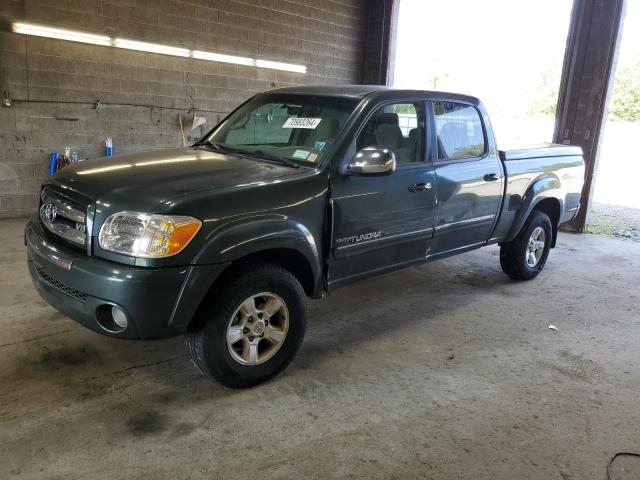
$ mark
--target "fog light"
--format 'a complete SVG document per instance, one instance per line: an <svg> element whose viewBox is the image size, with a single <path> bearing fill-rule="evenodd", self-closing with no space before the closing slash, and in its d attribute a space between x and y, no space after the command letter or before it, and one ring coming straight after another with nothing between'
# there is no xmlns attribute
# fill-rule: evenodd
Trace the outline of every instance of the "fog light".
<svg viewBox="0 0 640 480"><path fill-rule="evenodd" d="M125 329L127 326L127 322L128 324L127 318L124 312L119 308L115 306L113 306L111 312L113 320L117 326L121 328L121 329Z"/></svg>

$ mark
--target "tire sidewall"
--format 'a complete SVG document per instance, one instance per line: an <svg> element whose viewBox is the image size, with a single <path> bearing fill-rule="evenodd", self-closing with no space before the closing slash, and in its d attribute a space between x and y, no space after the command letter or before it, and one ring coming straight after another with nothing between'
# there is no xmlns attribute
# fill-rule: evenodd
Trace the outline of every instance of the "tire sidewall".
<svg viewBox="0 0 640 480"><path fill-rule="evenodd" d="M520 269L527 277L532 278L538 275L545 265L551 248L552 238L553 232L551 222L548 216L541 212L534 212L529 221L523 230L518 250L518 260ZM530 267L527 263L527 256L528 242L531 235L537 227L542 227L545 233L545 244L542 256L538 262L534 267Z"/></svg>
<svg viewBox="0 0 640 480"><path fill-rule="evenodd" d="M215 376L225 378L225 383L235 384L239 386L248 386L268 380L276 375L288 365L301 345L306 329L306 307L304 293L293 277L284 272L258 272L253 276L249 273L232 282L218 301L213 302L204 312L202 337L205 361L209 369L215 372ZM229 353L226 341L227 326L231 316L245 299L260 292L271 292L282 298L289 312L289 327L283 344L273 357L259 365L241 365Z"/></svg>

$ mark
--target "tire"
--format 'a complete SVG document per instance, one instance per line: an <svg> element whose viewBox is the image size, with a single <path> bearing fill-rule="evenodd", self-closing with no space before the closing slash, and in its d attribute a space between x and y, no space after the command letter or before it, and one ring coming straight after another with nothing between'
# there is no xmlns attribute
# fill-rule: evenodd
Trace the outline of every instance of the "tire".
<svg viewBox="0 0 640 480"><path fill-rule="evenodd" d="M522 280L530 280L536 277L543 269L549 254L553 233L551 221L545 213L540 211L533 211L525 223L518 236L510 242L501 245L500 254L500 262L502 270L513 279ZM529 247L531 239L536 236L534 232L538 234L538 238L532 240L539 243L531 244L535 251L531 252ZM530 257L533 252L534 257ZM542 248L534 248L537 246Z"/></svg>
<svg viewBox="0 0 640 480"><path fill-rule="evenodd" d="M302 343L306 329L307 310L305 293L298 280L288 270L271 263L254 263L242 267L223 288L206 300L185 334L185 346L191 361L204 376L231 388L245 388L270 380L284 370L292 360Z"/></svg>

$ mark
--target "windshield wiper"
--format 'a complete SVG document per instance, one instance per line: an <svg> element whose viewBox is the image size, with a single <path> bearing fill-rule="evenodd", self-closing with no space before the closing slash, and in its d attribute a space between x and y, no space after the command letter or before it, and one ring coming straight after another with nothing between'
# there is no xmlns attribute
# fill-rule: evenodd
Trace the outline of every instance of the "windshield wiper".
<svg viewBox="0 0 640 480"><path fill-rule="evenodd" d="M288 166L294 168L300 168L300 165L293 161L286 158L281 157L259 150L250 151L248 150L239 149L221 145L210 141L199 143L195 145L200 146L207 146L220 153L230 154L238 156L242 156L254 158L258 158Z"/></svg>
<svg viewBox="0 0 640 480"><path fill-rule="evenodd" d="M221 145L210 141L200 141L193 145L196 147L205 147L210 148L220 153L235 153Z"/></svg>
<svg viewBox="0 0 640 480"><path fill-rule="evenodd" d="M243 154L247 154L255 157L264 159L285 165L294 168L300 168L300 165L295 162L284 157L281 157L259 150L252 151L242 152Z"/></svg>

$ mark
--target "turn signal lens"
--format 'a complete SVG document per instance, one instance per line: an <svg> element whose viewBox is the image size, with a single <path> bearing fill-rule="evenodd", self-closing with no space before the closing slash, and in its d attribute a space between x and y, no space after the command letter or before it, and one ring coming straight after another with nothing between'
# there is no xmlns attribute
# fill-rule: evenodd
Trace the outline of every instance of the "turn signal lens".
<svg viewBox="0 0 640 480"><path fill-rule="evenodd" d="M158 258L172 256L182 251L195 236L203 223L196 218L185 216L146 214L135 212L120 212L110 216L102 226L99 235L99 244L102 249L140 258Z"/></svg>
<svg viewBox="0 0 640 480"><path fill-rule="evenodd" d="M178 224L173 227L168 228L172 228L170 236L166 243L166 255L172 255L179 252L188 244L198 231L202 223L198 220L194 220L187 222Z"/></svg>

